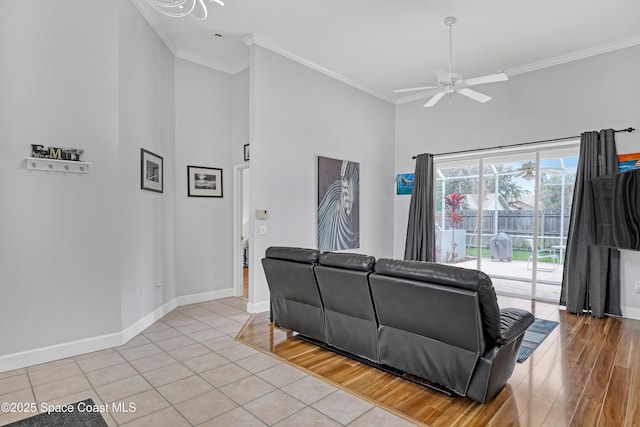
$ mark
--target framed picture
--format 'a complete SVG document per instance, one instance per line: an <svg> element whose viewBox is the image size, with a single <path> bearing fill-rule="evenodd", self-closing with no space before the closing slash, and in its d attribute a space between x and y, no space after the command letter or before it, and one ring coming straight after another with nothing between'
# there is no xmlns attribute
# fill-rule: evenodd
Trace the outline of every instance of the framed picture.
<svg viewBox="0 0 640 427"><path fill-rule="evenodd" d="M141 189L163 193L163 158L145 149L141 149Z"/></svg>
<svg viewBox="0 0 640 427"><path fill-rule="evenodd" d="M618 156L619 168L619 172L625 172L629 170L636 169L640 168L640 153L631 153L627 154L619 154Z"/></svg>
<svg viewBox="0 0 640 427"><path fill-rule="evenodd" d="M250 157L249 144L245 144L244 147L244 161L249 161L250 159Z"/></svg>
<svg viewBox="0 0 640 427"><path fill-rule="evenodd" d="M333 251L359 248L359 163L345 160L340 160L318 156L318 215L318 249L322 251Z"/></svg>
<svg viewBox="0 0 640 427"><path fill-rule="evenodd" d="M222 169L218 168L201 167L193 166L187 166L188 174L188 197L223 197L223 174Z"/></svg>
<svg viewBox="0 0 640 427"><path fill-rule="evenodd" d="M399 195L411 195L413 187L414 175L412 172L407 174L398 174L396 179L397 183L396 194Z"/></svg>

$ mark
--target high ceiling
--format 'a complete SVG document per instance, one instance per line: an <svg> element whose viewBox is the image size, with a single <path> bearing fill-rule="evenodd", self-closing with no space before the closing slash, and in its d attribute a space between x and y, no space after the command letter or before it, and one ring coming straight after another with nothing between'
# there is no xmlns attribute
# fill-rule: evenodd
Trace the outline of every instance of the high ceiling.
<svg viewBox="0 0 640 427"><path fill-rule="evenodd" d="M640 0L540 0L534 1L488 0L225 0L225 7L207 1L209 17L202 22L193 17L171 18L162 15L149 6L145 0L132 0L176 56L194 61L228 73L234 73L248 67L249 48L243 40L253 36L255 43L318 69L379 97L394 102L410 99L393 93L393 89L436 84L436 78L431 69L448 67L449 32L443 21L446 16L455 16L458 20L453 29L453 69L468 78L504 71L510 76L564 62L629 46L640 44ZM622 79L636 77L621 75ZM215 37L216 32L224 37Z"/></svg>

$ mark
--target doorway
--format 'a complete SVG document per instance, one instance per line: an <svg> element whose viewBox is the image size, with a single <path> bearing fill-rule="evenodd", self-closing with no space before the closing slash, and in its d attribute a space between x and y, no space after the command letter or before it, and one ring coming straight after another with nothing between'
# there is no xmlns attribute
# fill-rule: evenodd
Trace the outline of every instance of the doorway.
<svg viewBox="0 0 640 427"><path fill-rule="evenodd" d="M250 169L247 164L234 166L235 172L234 196L235 198L234 209L235 213L234 218L234 262L235 296L241 296L248 301L249 294L250 272L250 248L251 217L249 213L250 177Z"/></svg>
<svg viewBox="0 0 640 427"><path fill-rule="evenodd" d="M559 301L565 249L575 175L579 151L577 143L566 143L560 146L496 153L479 153L471 157L436 161L436 254L437 261L483 271L490 276L497 292L506 295L552 301Z"/></svg>

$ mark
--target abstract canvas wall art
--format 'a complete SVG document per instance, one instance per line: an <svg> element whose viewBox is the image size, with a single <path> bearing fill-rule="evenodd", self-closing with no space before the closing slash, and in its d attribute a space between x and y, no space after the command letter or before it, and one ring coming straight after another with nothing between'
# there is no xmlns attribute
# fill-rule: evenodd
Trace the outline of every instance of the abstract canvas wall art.
<svg viewBox="0 0 640 427"><path fill-rule="evenodd" d="M322 251L332 251L359 248L359 163L343 160L339 160L318 156L318 249Z"/></svg>

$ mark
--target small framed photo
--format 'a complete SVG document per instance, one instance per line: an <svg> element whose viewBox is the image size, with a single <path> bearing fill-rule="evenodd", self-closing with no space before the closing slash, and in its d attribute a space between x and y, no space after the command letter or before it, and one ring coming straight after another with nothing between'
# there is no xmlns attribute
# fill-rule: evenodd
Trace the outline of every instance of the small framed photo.
<svg viewBox="0 0 640 427"><path fill-rule="evenodd" d="M406 174L398 174L396 178L397 185L396 194L399 195L411 195L413 187L414 181L414 173L410 173Z"/></svg>
<svg viewBox="0 0 640 427"><path fill-rule="evenodd" d="M163 158L145 149L141 149L141 189L163 193Z"/></svg>
<svg viewBox="0 0 640 427"><path fill-rule="evenodd" d="M223 171L219 168L215 168L191 166L187 166L188 174L188 197L223 197Z"/></svg>
<svg viewBox="0 0 640 427"><path fill-rule="evenodd" d="M250 159L250 157L249 144L245 144L244 147L244 161L249 161Z"/></svg>

